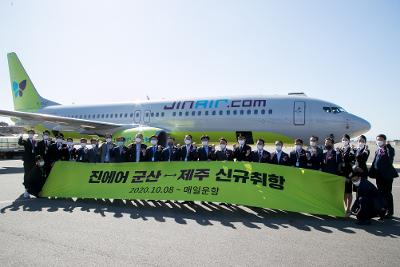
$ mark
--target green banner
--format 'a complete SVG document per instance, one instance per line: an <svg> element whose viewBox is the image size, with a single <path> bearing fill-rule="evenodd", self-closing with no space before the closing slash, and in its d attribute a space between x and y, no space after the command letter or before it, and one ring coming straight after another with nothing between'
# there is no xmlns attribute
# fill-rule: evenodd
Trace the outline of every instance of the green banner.
<svg viewBox="0 0 400 267"><path fill-rule="evenodd" d="M183 200L221 202L305 213L338 216L344 216L343 196L344 192L344 178L334 175L317 171L262 163L238 162L153 162L101 164L58 161L54 166L42 190L42 197L66 197L89 198L120 199L165 200Z"/></svg>

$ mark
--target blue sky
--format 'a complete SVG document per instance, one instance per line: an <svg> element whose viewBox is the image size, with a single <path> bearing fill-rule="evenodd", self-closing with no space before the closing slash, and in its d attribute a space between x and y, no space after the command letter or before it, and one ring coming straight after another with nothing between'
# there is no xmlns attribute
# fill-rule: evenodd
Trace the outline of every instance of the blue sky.
<svg viewBox="0 0 400 267"><path fill-rule="evenodd" d="M301 91L310 96L331 101L342 106L347 110L368 120L373 125L367 136L372 137L382 132L392 139L400 139L398 107L400 103L400 1L393 0L373 1L136 1L3 1L0 5L0 109L13 109L6 53L13 51L17 53L41 95L52 100L66 104L75 103L88 104L146 99L146 95L153 99L246 94L284 94Z"/></svg>

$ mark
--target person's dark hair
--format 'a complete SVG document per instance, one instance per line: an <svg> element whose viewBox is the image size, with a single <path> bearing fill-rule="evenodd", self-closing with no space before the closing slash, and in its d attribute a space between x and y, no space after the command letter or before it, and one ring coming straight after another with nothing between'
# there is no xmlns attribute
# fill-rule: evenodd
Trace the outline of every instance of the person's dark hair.
<svg viewBox="0 0 400 267"><path fill-rule="evenodd" d="M319 141L319 137L318 137L314 135L313 135L309 138L312 139L316 139L314 140Z"/></svg>
<svg viewBox="0 0 400 267"><path fill-rule="evenodd" d="M166 139L170 139L174 141L175 141L175 138L171 136L167 136L169 137Z"/></svg>
<svg viewBox="0 0 400 267"><path fill-rule="evenodd" d="M224 142L228 143L226 139L222 137L218 140L221 141L226 141Z"/></svg>
<svg viewBox="0 0 400 267"><path fill-rule="evenodd" d="M265 143L264 139L261 139L261 138L256 141L259 142L259 141L263 143L264 145Z"/></svg>
<svg viewBox="0 0 400 267"><path fill-rule="evenodd" d="M379 138L383 138L386 142L387 138L386 135L382 134L380 134L376 137Z"/></svg>
<svg viewBox="0 0 400 267"><path fill-rule="evenodd" d="M299 142L299 143L303 144L303 140L299 138L297 138L296 140L295 138L295 143Z"/></svg>
<svg viewBox="0 0 400 267"><path fill-rule="evenodd" d="M208 141L210 139L208 135L202 135L200 139L201 140L207 139Z"/></svg>
<svg viewBox="0 0 400 267"><path fill-rule="evenodd" d="M326 138L325 137L325 141L329 141L333 143L331 144L334 144L334 139L330 137Z"/></svg>
<svg viewBox="0 0 400 267"><path fill-rule="evenodd" d="M42 160L42 156L41 155L37 155L36 157L35 155L35 161L37 161Z"/></svg>
<svg viewBox="0 0 400 267"><path fill-rule="evenodd" d="M191 137L193 136L189 134L185 136L185 138L189 137L190 139L194 139Z"/></svg>
<svg viewBox="0 0 400 267"><path fill-rule="evenodd" d="M87 142L87 139L86 138L82 138L81 137L80 142L84 142L83 141Z"/></svg>
<svg viewBox="0 0 400 267"><path fill-rule="evenodd" d="M349 140L350 140L350 136L347 134L345 134L341 137L346 139Z"/></svg>
<svg viewBox="0 0 400 267"><path fill-rule="evenodd" d="M158 139L158 136L157 135L153 135L149 138L151 139L156 138L154 139Z"/></svg>
<svg viewBox="0 0 400 267"><path fill-rule="evenodd" d="M73 141L73 139L69 137L68 139L67 137L67 141Z"/></svg>
<svg viewBox="0 0 400 267"><path fill-rule="evenodd" d="M46 130L43 132L43 136L45 134L49 135L51 133L47 130Z"/></svg>
<svg viewBox="0 0 400 267"><path fill-rule="evenodd" d="M283 145L283 141L279 140L275 141L275 143L279 143L279 144Z"/></svg>
<svg viewBox="0 0 400 267"><path fill-rule="evenodd" d="M366 141L366 137L363 135L361 135L360 134L359 139L364 139L362 140Z"/></svg>

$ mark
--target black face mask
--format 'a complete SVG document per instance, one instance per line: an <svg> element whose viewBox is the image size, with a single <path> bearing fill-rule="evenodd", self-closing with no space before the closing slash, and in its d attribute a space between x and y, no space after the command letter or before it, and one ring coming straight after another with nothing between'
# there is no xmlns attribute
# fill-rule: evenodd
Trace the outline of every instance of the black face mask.
<svg viewBox="0 0 400 267"><path fill-rule="evenodd" d="M326 145L325 147L327 150L331 150L332 149L332 145Z"/></svg>

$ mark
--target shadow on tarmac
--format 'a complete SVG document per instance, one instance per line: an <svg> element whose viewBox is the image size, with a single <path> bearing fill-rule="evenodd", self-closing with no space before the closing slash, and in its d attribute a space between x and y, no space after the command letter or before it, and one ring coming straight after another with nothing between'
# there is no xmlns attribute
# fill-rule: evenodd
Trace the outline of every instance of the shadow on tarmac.
<svg viewBox="0 0 400 267"><path fill-rule="evenodd" d="M4 167L0 168L0 175L5 174L11 174L24 173L24 168L22 167Z"/></svg>
<svg viewBox="0 0 400 267"><path fill-rule="evenodd" d="M102 217L111 216L115 218L120 218L128 216L132 219L138 219L145 220L153 219L159 222L164 222L169 218L174 220L179 224L186 224L190 221L194 221L203 226L213 226L216 222L236 230L238 223L250 228L261 229L260 224L272 230L276 230L292 227L304 231L320 231L326 233L332 233L336 230L350 234L354 234L356 229L361 229L373 235L397 238L400 237L400 218L395 217L389 220L383 222L373 220L372 225L362 226L356 225L354 219L346 219L317 215L313 215L251 207L247 207L228 204L221 204L206 202L197 202L193 203L189 202L140 200L132 200L85 199L39 198L24 199L22 195L13 202L0 210L1 214L17 211L38 212L59 212L59 211L71 213L77 210L81 211L92 212Z"/></svg>

